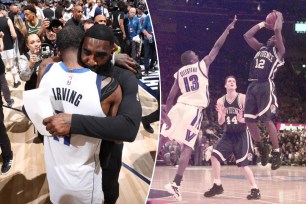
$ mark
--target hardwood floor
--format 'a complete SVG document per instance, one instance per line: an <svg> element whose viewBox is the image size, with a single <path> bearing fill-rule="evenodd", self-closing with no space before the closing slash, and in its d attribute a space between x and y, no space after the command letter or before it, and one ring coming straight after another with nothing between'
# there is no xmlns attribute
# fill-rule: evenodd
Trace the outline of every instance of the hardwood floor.
<svg viewBox="0 0 306 204"><path fill-rule="evenodd" d="M4 107L5 123L12 147L14 156L14 160L12 170L6 175L0 175L0 204L20 204L29 203L50 204L49 195L45 169L43 146L36 137L36 134L30 121L27 120L21 112ZM136 140L132 143L125 143L123 153L123 162L145 178L151 180L154 164L155 154L157 145L159 121L151 125L155 129L155 134L150 134L145 131L141 124ZM119 179L120 187L120 196L117 203L122 204L128 203L143 204L145 202L149 188L149 184L144 181L141 176L137 175L127 168L122 166ZM147 115L156 110L157 106L156 100L143 89L139 86L139 92L143 110L143 115ZM15 101L14 108L21 110L23 84L17 89L11 88L13 98ZM9 79L8 83L13 83Z"/></svg>

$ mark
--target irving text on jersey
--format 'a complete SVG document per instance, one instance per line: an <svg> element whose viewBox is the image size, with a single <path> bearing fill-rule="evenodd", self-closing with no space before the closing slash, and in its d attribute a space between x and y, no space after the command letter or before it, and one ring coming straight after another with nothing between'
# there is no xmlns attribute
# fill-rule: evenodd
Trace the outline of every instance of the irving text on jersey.
<svg viewBox="0 0 306 204"><path fill-rule="evenodd" d="M54 97L55 100L60 100L69 102L77 106L79 105L81 98L82 100L82 95L77 93L76 91L68 89L69 88L62 88L56 87L58 88L52 88L52 90Z"/></svg>

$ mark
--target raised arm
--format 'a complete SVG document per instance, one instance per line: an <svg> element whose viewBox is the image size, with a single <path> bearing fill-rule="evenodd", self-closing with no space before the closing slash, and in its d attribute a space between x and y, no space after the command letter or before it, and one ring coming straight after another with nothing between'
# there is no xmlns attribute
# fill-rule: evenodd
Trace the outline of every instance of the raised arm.
<svg viewBox="0 0 306 204"><path fill-rule="evenodd" d="M235 23L237 20L237 18L235 14L233 21L229 24L225 30L215 43L212 49L208 55L204 57L205 65L206 63L207 68L209 68L210 64L214 61L219 52L220 49L223 45L228 35L230 30L234 28Z"/></svg>
<svg viewBox="0 0 306 204"><path fill-rule="evenodd" d="M261 22L255 25L244 34L243 36L247 43L250 47L257 51L263 46L263 43L259 42L254 36L261 28L266 27L266 24L264 20L263 22Z"/></svg>
<svg viewBox="0 0 306 204"><path fill-rule="evenodd" d="M275 11L276 13L277 18L276 21L274 28L274 30L276 41L276 46L278 53L278 58L282 60L285 53L285 48L281 31L282 31L283 21L283 16L281 12Z"/></svg>

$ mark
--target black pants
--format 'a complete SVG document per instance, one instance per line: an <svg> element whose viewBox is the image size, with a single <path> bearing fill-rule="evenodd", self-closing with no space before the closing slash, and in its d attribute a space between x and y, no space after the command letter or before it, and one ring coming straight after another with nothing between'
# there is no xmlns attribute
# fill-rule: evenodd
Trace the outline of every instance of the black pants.
<svg viewBox="0 0 306 204"><path fill-rule="evenodd" d="M148 72L151 67L153 67L157 60L157 57L155 45L154 41L150 43L148 39L144 39L144 60L145 72ZM151 58L151 62L150 60Z"/></svg>
<svg viewBox="0 0 306 204"><path fill-rule="evenodd" d="M158 104L158 109L150 114L146 116L142 117L142 123L146 125L146 124L150 124L154 122L159 121L160 110L160 106Z"/></svg>
<svg viewBox="0 0 306 204"><path fill-rule="evenodd" d="M10 141L8 136L6 130L4 123L4 118L3 109L4 108L0 107L0 147L2 151L2 156L4 160L4 158L11 159L13 155L12 153Z"/></svg>
<svg viewBox="0 0 306 204"><path fill-rule="evenodd" d="M118 46L120 46L123 52L125 45L125 43L123 39L123 34L121 33L114 33L114 35L117 39L119 43Z"/></svg>
<svg viewBox="0 0 306 204"><path fill-rule="evenodd" d="M158 83L157 97L158 109L150 114L146 116L143 116L142 119L142 123L146 125L149 124L153 123L154 122L159 121L160 117L160 93L159 95L160 89L159 85Z"/></svg>
<svg viewBox="0 0 306 204"><path fill-rule="evenodd" d="M119 196L119 182L118 182L122 161L122 156L123 144L117 144L113 142L105 141L103 141L101 145L100 155L100 159L102 170L102 187L104 194L105 203L108 204L115 204Z"/></svg>

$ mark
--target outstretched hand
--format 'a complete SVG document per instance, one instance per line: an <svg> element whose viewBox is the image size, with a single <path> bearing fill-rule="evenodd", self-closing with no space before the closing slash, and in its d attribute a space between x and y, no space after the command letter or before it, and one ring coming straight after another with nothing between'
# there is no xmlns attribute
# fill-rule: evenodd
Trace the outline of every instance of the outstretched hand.
<svg viewBox="0 0 306 204"><path fill-rule="evenodd" d="M276 10L273 10L273 12L275 12L277 18L281 18L283 23L284 21L282 13Z"/></svg>
<svg viewBox="0 0 306 204"><path fill-rule="evenodd" d="M225 105L220 104L216 104L216 110L221 116L225 116L226 114L227 109L223 106Z"/></svg>
<svg viewBox="0 0 306 204"><path fill-rule="evenodd" d="M235 15L233 21L228 25L227 29L229 30L233 29L235 24L237 20L237 15Z"/></svg>

